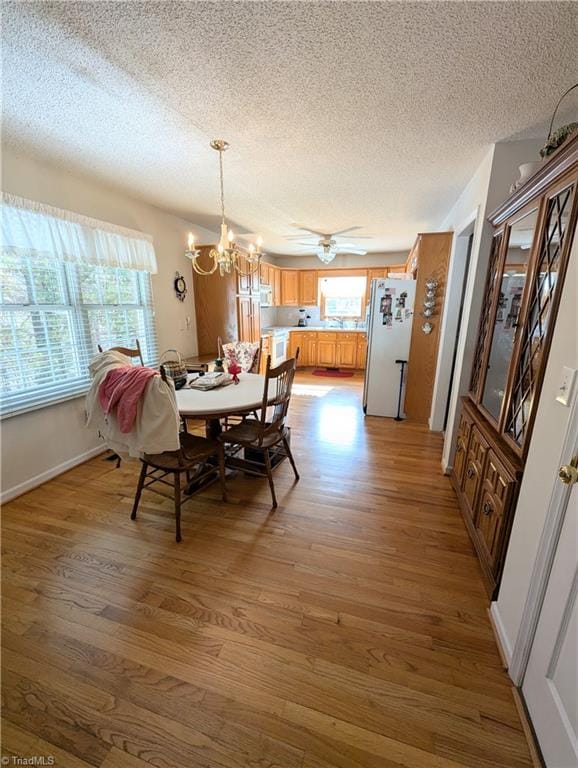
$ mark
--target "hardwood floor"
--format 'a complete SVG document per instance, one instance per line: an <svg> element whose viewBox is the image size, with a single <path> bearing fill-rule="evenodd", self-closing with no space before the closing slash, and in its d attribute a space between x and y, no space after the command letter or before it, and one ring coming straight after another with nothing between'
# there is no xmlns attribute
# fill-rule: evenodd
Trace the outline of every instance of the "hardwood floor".
<svg viewBox="0 0 578 768"><path fill-rule="evenodd" d="M487 600L478 567L448 480L440 471L441 438L420 425L362 416L360 379L330 379L298 374L290 414L293 447L302 480L296 485L287 461L275 472L279 508L272 513L267 480L235 476L228 480L230 504L221 504L217 485L183 507L183 542L175 544L172 504L144 491L137 522L128 519L140 466L124 461L119 469L99 456L5 506L3 513L3 755L51 755L62 768L224 767L293 768L424 768L428 767L521 768L532 766L507 675L503 671L486 612Z"/></svg>

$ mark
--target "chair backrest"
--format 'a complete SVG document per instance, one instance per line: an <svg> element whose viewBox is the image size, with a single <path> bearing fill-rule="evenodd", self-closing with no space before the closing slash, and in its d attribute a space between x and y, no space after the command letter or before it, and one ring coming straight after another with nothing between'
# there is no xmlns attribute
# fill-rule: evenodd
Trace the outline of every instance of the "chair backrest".
<svg viewBox="0 0 578 768"><path fill-rule="evenodd" d="M271 356L267 356L264 390L259 428L259 443L261 443L264 437L273 432L278 432L283 428L289 407L299 350L297 349L295 357L287 360L275 367L271 368ZM268 411L272 406L273 410L271 419L267 421Z"/></svg>
<svg viewBox="0 0 578 768"><path fill-rule="evenodd" d="M129 357L134 358L138 357L142 366L144 366L144 361L139 340L137 338L135 341L135 348L127 348L119 346L111 347L109 351L117 351ZM98 350L101 354L104 351L101 345L98 343Z"/></svg>
<svg viewBox="0 0 578 768"><path fill-rule="evenodd" d="M234 358L241 368L243 372L258 373L260 364L262 344L261 338L259 342L233 342L227 343L222 346L223 352L226 360L231 360Z"/></svg>

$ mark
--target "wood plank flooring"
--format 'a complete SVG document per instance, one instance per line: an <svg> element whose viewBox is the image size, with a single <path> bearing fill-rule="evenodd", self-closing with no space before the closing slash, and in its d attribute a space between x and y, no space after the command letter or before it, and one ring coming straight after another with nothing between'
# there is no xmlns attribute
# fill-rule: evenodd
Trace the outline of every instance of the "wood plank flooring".
<svg viewBox="0 0 578 768"><path fill-rule="evenodd" d="M221 504L216 486L183 507L183 543L175 544L172 505L145 491L137 522L129 519L139 464L125 461L119 469L99 456L5 506L3 513L3 754L10 757L51 756L62 768L202 768L459 768L525 768L532 764L507 677L503 670L486 613L487 600L478 567L447 478L440 471L441 438L420 425L362 416L360 375L346 381L298 373L290 415L293 448L302 479L297 485L287 462L275 472L279 508L271 513L267 480L234 476L228 480L230 504Z"/></svg>

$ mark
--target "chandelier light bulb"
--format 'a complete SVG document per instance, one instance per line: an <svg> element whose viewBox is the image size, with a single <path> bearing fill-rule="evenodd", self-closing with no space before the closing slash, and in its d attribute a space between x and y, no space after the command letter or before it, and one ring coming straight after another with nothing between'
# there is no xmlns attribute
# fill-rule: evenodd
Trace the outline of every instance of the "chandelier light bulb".
<svg viewBox="0 0 578 768"><path fill-rule="evenodd" d="M188 235L188 248L190 251L194 250L194 235L190 232Z"/></svg>
<svg viewBox="0 0 578 768"><path fill-rule="evenodd" d="M232 230L229 230L228 235L228 240L231 245L234 241L234 234Z"/></svg>

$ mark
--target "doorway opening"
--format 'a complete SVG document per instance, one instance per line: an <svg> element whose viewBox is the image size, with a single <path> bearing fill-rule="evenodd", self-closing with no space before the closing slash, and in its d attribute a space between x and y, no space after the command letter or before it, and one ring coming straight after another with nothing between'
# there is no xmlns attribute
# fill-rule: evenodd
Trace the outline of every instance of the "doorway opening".
<svg viewBox="0 0 578 768"><path fill-rule="evenodd" d="M467 237L467 244L465 257L463 261L463 273L461 279L461 291L459 299L459 305L453 343L453 350L445 409L442 430L445 434L453 388L458 342L461 330L466 286L470 262L474 236L472 223L471 231Z"/></svg>

